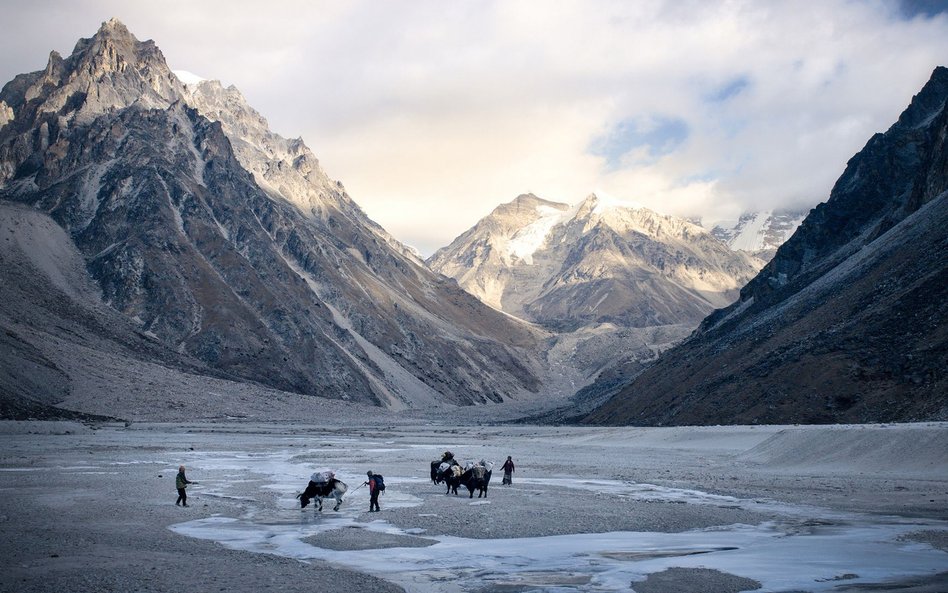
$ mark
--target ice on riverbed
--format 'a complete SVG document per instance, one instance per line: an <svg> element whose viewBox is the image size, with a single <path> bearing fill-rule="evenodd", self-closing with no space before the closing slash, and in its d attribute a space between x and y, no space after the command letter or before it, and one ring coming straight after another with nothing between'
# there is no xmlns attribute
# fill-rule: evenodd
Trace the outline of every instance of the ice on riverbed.
<svg viewBox="0 0 948 593"><path fill-rule="evenodd" d="M343 515L314 519L305 518L293 525L268 525L238 519L215 517L175 525L173 531L193 537L215 541L231 548L304 560L317 559L368 573L399 583L410 591L445 591L440 570L452 566L458 592L469 586L518 582L518 574L531 575L588 575L579 591L625 591L629 583L671 567L711 568L760 581L766 591L795 590L830 591L835 580L859 567L856 582L869 582L934 573L945 568L945 553L924 545L899 542L899 536L918 529L918 525L903 524L831 525L807 526L797 522L771 522L756 526L742 525L680 533L622 532L508 539L473 539L425 536L439 543L425 548L390 548L382 555L373 550L347 551L327 550L303 541L318 541L319 533L351 526L394 535L410 535L380 520L365 525ZM566 583L546 583L560 591L574 590Z"/></svg>
<svg viewBox="0 0 948 593"><path fill-rule="evenodd" d="M924 529L948 529L944 522L863 515L769 501L752 500L632 482L559 476L551 479L520 478L517 485L527 491L548 488L569 488L647 501L766 509L782 518L757 525L736 525L674 533L639 532L629 531L505 539L477 539L424 535L437 543L427 547L386 548L384 555L375 550L339 550L318 547L320 533L352 528L398 536L418 535L418 529L401 529L382 519L362 523L363 499L355 506L349 498L339 513L288 513L297 502L287 496L279 498L280 509L251 511L238 518L215 516L172 525L171 530L186 536L214 541L230 548L303 560L318 560L364 572L399 584L411 592L468 591L490 586L524 588L534 591L605 591L628 590L629 584L671 567L708 568L760 581L763 591L832 591L844 574L848 583L871 583L936 573L945 569L947 554L927 545L903 540L905 534ZM234 469L268 476L266 488L287 493L306 485L292 481L292 476L308 476L313 466L304 462L308 453L276 451L268 454L219 453L201 458L204 469ZM417 506L423 516L422 500L398 490L397 484L418 483L423 477L387 475L386 508ZM359 469L341 464L336 475L350 484L350 492L365 480ZM226 496L227 483L214 484L214 496ZM349 452L356 459L368 450ZM488 504L477 499L469 504Z"/></svg>

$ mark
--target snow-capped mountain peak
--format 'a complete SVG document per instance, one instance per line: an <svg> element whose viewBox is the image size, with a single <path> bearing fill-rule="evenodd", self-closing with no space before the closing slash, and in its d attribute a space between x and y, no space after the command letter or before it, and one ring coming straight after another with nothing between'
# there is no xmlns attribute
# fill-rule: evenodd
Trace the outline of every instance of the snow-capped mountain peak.
<svg viewBox="0 0 948 593"><path fill-rule="evenodd" d="M687 221L591 194L575 205L549 202L528 194L496 208L494 212L428 260L433 269L458 280L462 287L492 306L519 317L555 328L610 321L619 325L641 327L673 323L696 323L709 311L733 301L740 286L756 272L760 263L749 256L733 253L703 229ZM670 285L657 289L655 283Z"/></svg>
<svg viewBox="0 0 948 593"><path fill-rule="evenodd" d="M549 234L554 227L568 219L568 211L564 211L552 206L544 205L537 205L538 218L531 223L518 230L506 243L506 254L509 259L518 258L528 265L533 264L533 254L544 245Z"/></svg>

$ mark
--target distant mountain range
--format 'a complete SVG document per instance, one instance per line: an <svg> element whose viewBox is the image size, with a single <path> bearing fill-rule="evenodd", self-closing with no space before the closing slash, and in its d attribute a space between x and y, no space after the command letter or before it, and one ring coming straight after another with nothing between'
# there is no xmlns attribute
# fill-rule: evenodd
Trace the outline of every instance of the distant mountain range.
<svg viewBox="0 0 948 593"><path fill-rule="evenodd" d="M72 241L103 301L135 328L118 341L151 339L150 358L159 345L169 352L158 357L201 371L292 392L401 408L441 403L472 404L535 394L541 387L545 363L539 354L545 334L486 306L425 265L365 215L338 183L329 179L302 140L288 140L270 132L264 119L249 107L236 89L208 81L186 87L170 70L153 41L140 42L119 22L111 19L90 39L81 39L67 59L53 52L44 71L19 75L0 91L0 200L28 205L52 218ZM23 300L0 302L7 338L16 352L5 351L8 360L24 359L28 350L60 372L68 365L68 346L21 326ZM3 393L47 401L30 369L9 364L12 375L1 375ZM103 313L95 328L114 328L111 313Z"/></svg>
<svg viewBox="0 0 948 593"><path fill-rule="evenodd" d="M680 424L876 422L948 419L948 179L948 108L948 69L940 66L891 128L883 134L876 134L849 162L826 202L817 206L759 274L742 289L739 301L709 316L690 339L663 354L658 361L631 382L599 386L616 395L584 420L589 423L661 425Z"/></svg>

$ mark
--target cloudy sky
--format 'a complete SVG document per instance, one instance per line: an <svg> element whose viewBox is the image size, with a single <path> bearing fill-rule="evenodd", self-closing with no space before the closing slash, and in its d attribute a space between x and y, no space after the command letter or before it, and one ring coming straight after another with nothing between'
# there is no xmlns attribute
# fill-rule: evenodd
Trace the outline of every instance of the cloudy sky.
<svg viewBox="0 0 948 593"><path fill-rule="evenodd" d="M545 0L294 1L176 0L141 2L94 0L2 0L3 34L0 38L0 80L43 68L50 49L68 55L78 38L92 36L102 21L118 16L139 39L155 39L172 67L237 86L280 135L304 138L327 170L373 218L399 239L427 254L446 244L500 204L528 191L551 200L575 203L591 192L677 215L702 216L706 221L734 217L744 210L812 206L825 199L849 158L875 133L890 126L938 65L948 65L948 5L942 0L669 1Z"/></svg>

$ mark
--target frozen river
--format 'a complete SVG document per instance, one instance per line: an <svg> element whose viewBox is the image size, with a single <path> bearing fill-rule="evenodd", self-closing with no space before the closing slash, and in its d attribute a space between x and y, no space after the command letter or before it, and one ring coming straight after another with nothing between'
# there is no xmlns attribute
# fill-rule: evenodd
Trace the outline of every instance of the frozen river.
<svg viewBox="0 0 948 593"><path fill-rule="evenodd" d="M688 590L710 576L722 580L722 590L801 591L863 590L858 587L937 578L948 570L945 461L930 452L886 465L872 449L839 457L840 439L866 444L874 440L892 447L936 445L945 439L945 426L931 425L928 429L897 427L836 431L798 428L616 429L473 427L461 430L432 427L254 429L239 427L119 430L74 437L83 447L95 439L99 451L55 466L56 471L107 477L157 471L163 483L160 495L143 504L171 505L173 489L168 484L181 462L189 467L191 507L166 525L175 537L214 542L230 550L352 570L419 592ZM448 448L461 460L488 459L498 466L510 454L517 464L513 486L502 486L496 469L487 499L448 495L427 477L428 464ZM350 487L340 511L301 509L295 497L314 470L329 466ZM368 492L361 485L368 469L384 474L387 486L380 514L368 514ZM52 469L45 466L19 467L8 462L1 468L0 479ZM654 588L660 575L674 575L671 589ZM814 443L821 438L827 445L822 455Z"/></svg>

